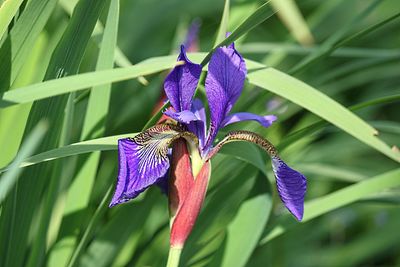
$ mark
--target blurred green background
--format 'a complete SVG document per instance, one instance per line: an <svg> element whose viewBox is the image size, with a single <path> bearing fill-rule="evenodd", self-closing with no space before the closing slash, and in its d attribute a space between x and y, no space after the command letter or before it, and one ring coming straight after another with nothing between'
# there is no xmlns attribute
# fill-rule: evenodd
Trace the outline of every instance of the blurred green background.
<svg viewBox="0 0 400 267"><path fill-rule="evenodd" d="M231 31L237 48L251 66L245 90L234 110L277 115L279 120L267 130L252 121L234 127L256 131L275 143L284 159L308 178L304 221L300 224L286 212L277 195L269 160L258 148L246 143L228 144L213 161L212 175L204 208L183 252L180 266L233 266L400 266L400 171L399 167L400 125L400 48L400 6L397 0L283 0L265 1L99 0L0 0L0 267L36 266L164 266L168 255L168 215L167 198L156 188L152 188L135 200L111 209L107 208L116 178L118 163L116 149L118 135L140 132L153 116L153 111L161 96L163 78L174 63L177 51L193 21L201 22L198 41L199 52L188 56L198 64L212 48L222 40L226 31ZM200 85L199 97L204 97L204 89Z"/></svg>

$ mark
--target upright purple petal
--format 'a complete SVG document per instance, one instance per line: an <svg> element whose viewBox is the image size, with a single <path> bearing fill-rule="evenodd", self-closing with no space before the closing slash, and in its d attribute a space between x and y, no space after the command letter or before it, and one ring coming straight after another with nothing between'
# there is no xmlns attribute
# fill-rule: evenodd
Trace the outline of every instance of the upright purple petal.
<svg viewBox="0 0 400 267"><path fill-rule="evenodd" d="M178 112L185 110L190 110L191 105L193 96L198 83L199 78L201 73L201 65L193 63L186 57L185 48L182 44L180 54L178 57L178 61L183 61L185 64L176 66L169 74L166 78L164 82L164 89L167 96L173 108Z"/></svg>
<svg viewBox="0 0 400 267"><path fill-rule="evenodd" d="M167 172L169 168L168 147L172 142L183 135L187 136L188 132L182 132L176 127L169 125L157 125L137 135L133 138L120 139L118 143L119 161L119 168L117 186L111 202L110 207L130 200L134 198L150 186L157 183Z"/></svg>
<svg viewBox="0 0 400 267"><path fill-rule="evenodd" d="M279 195L282 201L288 210L295 216L297 220L301 221L303 217L304 207L304 199L307 185L305 176L302 174L290 168L286 163L276 156L272 158L272 162L273 170L275 174L277 187Z"/></svg>
<svg viewBox="0 0 400 267"><path fill-rule="evenodd" d="M247 71L245 63L242 57L235 49L233 45L217 48L211 58L208 68L208 74L206 79L205 88L210 109L211 125L209 135L207 140L206 147L210 147L217 133L218 129L222 126L222 122L229 112L241 94Z"/></svg>
<svg viewBox="0 0 400 267"><path fill-rule="evenodd" d="M251 113L245 112L237 112L239 113L235 113L228 116L223 120L221 128L222 127L224 127L230 124L238 122L252 120L256 121L262 125L264 127L269 127L275 120L276 122L277 117L273 115L270 115L262 116Z"/></svg>
<svg viewBox="0 0 400 267"><path fill-rule="evenodd" d="M201 100L196 98L193 102L192 107L192 111L199 120L193 121L188 125L188 129L198 137L199 141L199 145L201 149L203 148L205 144L206 132L206 114L204 106Z"/></svg>

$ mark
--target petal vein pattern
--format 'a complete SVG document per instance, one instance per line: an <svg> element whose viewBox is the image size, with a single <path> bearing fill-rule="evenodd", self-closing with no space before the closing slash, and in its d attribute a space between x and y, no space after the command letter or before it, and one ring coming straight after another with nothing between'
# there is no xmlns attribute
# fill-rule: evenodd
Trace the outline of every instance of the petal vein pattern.
<svg viewBox="0 0 400 267"><path fill-rule="evenodd" d="M168 155L168 147L176 140L181 137L198 140L192 133L182 131L179 127L171 125L157 125L132 138L128 138L119 140L118 148L119 154L119 169L117 187L110 206L122 203L134 198L142 192L148 187L156 183L165 175L168 170L170 165Z"/></svg>

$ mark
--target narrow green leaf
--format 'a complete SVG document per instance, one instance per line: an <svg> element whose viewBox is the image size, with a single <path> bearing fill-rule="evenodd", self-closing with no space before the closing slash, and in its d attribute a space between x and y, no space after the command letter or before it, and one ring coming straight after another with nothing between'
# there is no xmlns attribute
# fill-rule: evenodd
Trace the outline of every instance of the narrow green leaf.
<svg viewBox="0 0 400 267"><path fill-rule="evenodd" d="M16 104L25 103L75 91L84 89L89 87L102 85L107 83L126 80L162 71L166 69L173 68L175 64L176 58L175 56L165 56L167 57L154 58L144 61L141 63L129 67L109 70L105 70L88 73L80 74L44 82L20 88L6 92L0 102L0 107L5 107Z"/></svg>
<svg viewBox="0 0 400 267"><path fill-rule="evenodd" d="M11 188L15 185L20 174L22 170L19 167L24 158L28 158L38 146L40 143L44 135L47 130L48 126L43 120L36 126L26 139L22 145L17 155L14 160L9 167L9 171L0 178L0 206L6 197Z"/></svg>
<svg viewBox="0 0 400 267"><path fill-rule="evenodd" d="M308 26L300 10L294 0L271 0L271 4L275 9L280 11L277 14L296 40L301 44L306 46L314 43L314 39Z"/></svg>
<svg viewBox="0 0 400 267"><path fill-rule="evenodd" d="M288 72L291 74L296 73L304 69L308 66L310 66L315 62L325 57L330 54L337 49L347 44L351 41L353 41L361 38L373 31L384 26L394 20L400 17L400 12L392 16L361 31L351 35L347 37L344 37L340 39L336 38L347 32L350 28L343 28L346 30L340 31L338 35L333 35L331 39L328 40L322 45L320 50L313 54L311 54L296 65ZM367 14L371 9L373 9L378 2L375 2L375 4L373 3L370 8L365 11L361 15Z"/></svg>
<svg viewBox="0 0 400 267"><path fill-rule="evenodd" d="M18 10L21 5L23 1L24 0L8 0L0 5L0 40L2 39L3 35L6 31L12 19Z"/></svg>
<svg viewBox="0 0 400 267"><path fill-rule="evenodd" d="M355 184L344 188L332 193L316 199L305 202L305 211L303 221L303 223L334 210L358 201L369 196L394 187L400 186L400 169L396 169ZM260 242L260 246L283 234L288 230L298 224L288 213L280 218L277 222L272 225L265 230L266 234Z"/></svg>
<svg viewBox="0 0 400 267"><path fill-rule="evenodd" d="M265 89L283 97L299 105L338 127L366 144L374 148L390 158L396 161L400 162L400 155L394 151L376 136L378 132L353 113L335 101L314 88L290 76L272 68L268 68L252 72L248 74L248 79L250 83Z"/></svg>
<svg viewBox="0 0 400 267"><path fill-rule="evenodd" d="M278 150L284 149L289 145L302 138L316 132L321 129L328 125L328 121L320 120L310 125L296 131L285 137L285 139L280 142L277 146ZM358 104L348 107L349 110L354 111L367 107L380 104L389 103L400 101L400 95L394 95L375 99Z"/></svg>
<svg viewBox="0 0 400 267"><path fill-rule="evenodd" d="M264 194L246 200L241 206L233 221L228 225L227 236L223 258L220 267L230 267L232 266L239 267L245 266L253 251L256 247L262 234L262 232L268 219L272 206L272 201L270 195Z"/></svg>
<svg viewBox="0 0 400 267"><path fill-rule="evenodd" d="M274 52L283 52L288 54L297 55L305 55L309 54L314 53L320 49L320 47L316 45L314 46L303 47L299 45L293 44L282 43L262 42L248 42L250 43L240 44L236 47L241 53L246 54L250 54L257 53L262 54ZM390 58L396 58L400 57L400 50L398 49L369 48L353 47L340 47L332 52L329 56L331 57L344 58L377 58L381 60L387 60ZM330 75L330 73L326 73L325 75Z"/></svg>
<svg viewBox="0 0 400 267"><path fill-rule="evenodd" d="M5 91L12 85L25 62L27 57L31 51L32 47L39 36L40 33L43 29L56 5L57 0L31 0L11 30L0 50L0 71L0 92ZM12 2L17 2L15 1L8 1L5 3Z"/></svg>
<svg viewBox="0 0 400 267"><path fill-rule="evenodd" d="M106 210L107 208L107 204L111 195L111 193L112 187L110 186L96 210L91 219L84 233L72 255L72 256L67 266L68 267L72 267L76 265L78 260L82 253L84 248L88 242L89 238L92 234L95 226Z"/></svg>
<svg viewBox="0 0 400 267"><path fill-rule="evenodd" d="M222 16L218 31L214 45L214 47L215 47L224 40L227 32L228 32L229 14L230 4L230 0L225 0L225 2Z"/></svg>
<svg viewBox="0 0 400 267"><path fill-rule="evenodd" d="M136 135L136 133L132 133L130 134L126 134L107 137L90 140L77 143L58 148L41 153L31 157L23 161L20 165L20 167L25 167L48 161L51 161L60 158L87 153L98 151L115 150L117 147L117 140L123 138L132 137ZM4 172L9 170L9 166L0 170L0 173Z"/></svg>

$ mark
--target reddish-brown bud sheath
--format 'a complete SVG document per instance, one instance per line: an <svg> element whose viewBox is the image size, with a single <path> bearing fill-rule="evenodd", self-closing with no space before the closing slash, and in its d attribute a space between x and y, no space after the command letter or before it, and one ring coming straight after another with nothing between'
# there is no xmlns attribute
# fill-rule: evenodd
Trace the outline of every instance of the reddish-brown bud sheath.
<svg viewBox="0 0 400 267"><path fill-rule="evenodd" d="M186 143L185 139L179 138L173 145L170 174L169 187L169 202L170 216L173 217L175 216L177 211L181 206L188 193L193 186L194 182L194 178L192 172L190 157Z"/></svg>
<svg viewBox="0 0 400 267"><path fill-rule="evenodd" d="M175 217L172 222L171 229L170 243L171 247L182 248L187 238L191 232L194 225L201 209L205 197L209 179L211 170L210 162L205 162L200 171L196 177L193 184L187 193L182 203L181 201Z"/></svg>

